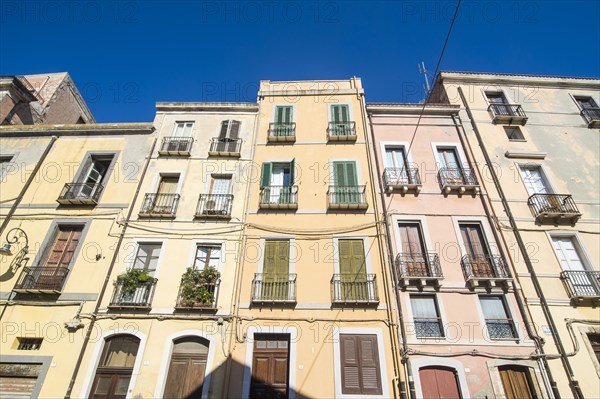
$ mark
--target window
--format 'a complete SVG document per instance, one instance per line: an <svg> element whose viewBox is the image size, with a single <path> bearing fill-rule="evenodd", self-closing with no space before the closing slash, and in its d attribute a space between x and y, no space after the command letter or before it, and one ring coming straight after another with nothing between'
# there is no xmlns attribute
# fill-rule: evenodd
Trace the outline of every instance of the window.
<svg viewBox="0 0 600 399"><path fill-rule="evenodd" d="M114 155L90 155L84 163L76 182L77 184L73 185L72 190L75 192L67 193L68 197L79 198L94 198L96 194L102 191L101 185L106 183L108 175L108 170L112 162Z"/></svg>
<svg viewBox="0 0 600 399"><path fill-rule="evenodd" d="M118 335L109 338L106 340L96 372L91 391L90 397L97 399L109 398L124 399L127 395L140 341L137 337L129 335Z"/></svg>
<svg viewBox="0 0 600 399"><path fill-rule="evenodd" d="M600 361L600 334L587 334L587 336L590 342L593 351L596 358L599 363Z"/></svg>
<svg viewBox="0 0 600 399"><path fill-rule="evenodd" d="M373 288L368 280L367 275L365 257L364 244L363 240L359 239L352 240L346 239L339 239L338 244L339 268L340 275L339 286L334 290L339 292L343 301L363 300L370 299L373 294Z"/></svg>
<svg viewBox="0 0 600 399"><path fill-rule="evenodd" d="M443 337L444 335L441 319L435 296L431 295L415 295L410 297L411 305L415 327L415 332L417 337Z"/></svg>
<svg viewBox="0 0 600 399"><path fill-rule="evenodd" d="M346 104L341 104L337 105L331 105L331 121L335 123L339 123L343 124L350 121L350 115L349 106Z"/></svg>
<svg viewBox="0 0 600 399"><path fill-rule="evenodd" d="M293 107L291 106L277 106L275 110L275 123L277 124L284 125L288 125L293 122Z"/></svg>
<svg viewBox="0 0 600 399"><path fill-rule="evenodd" d="M520 170L522 178L527 190L530 195L537 194L547 194L551 193L549 185L539 165L523 165L525 166L520 166Z"/></svg>
<svg viewBox="0 0 600 399"><path fill-rule="evenodd" d="M582 110L589 109L598 109L598 107L596 103L592 97L575 97L576 100L578 104Z"/></svg>
<svg viewBox="0 0 600 399"><path fill-rule="evenodd" d="M289 240L267 240L265 243L265 249L263 269L263 278L269 279L270 278L274 278L278 276L286 276L289 274L290 242Z"/></svg>
<svg viewBox="0 0 600 399"><path fill-rule="evenodd" d="M385 162L387 167L399 169L406 169L408 166L404 146L385 146Z"/></svg>
<svg viewBox="0 0 600 399"><path fill-rule="evenodd" d="M202 270L208 267L213 267L218 269L220 261L221 255L221 245L211 245L201 244L197 246L195 258L194 263L194 270Z"/></svg>
<svg viewBox="0 0 600 399"><path fill-rule="evenodd" d="M484 317L488 334L491 339L517 338L516 332L505 302L504 298L500 296L480 296L480 302Z"/></svg>
<svg viewBox="0 0 600 399"><path fill-rule="evenodd" d="M491 260L489 249L480 224L459 224L459 227L465 250L465 261L469 268L469 275L472 277L497 277L497 270L494 270Z"/></svg>
<svg viewBox="0 0 600 399"><path fill-rule="evenodd" d="M341 371L341 382L342 394L378 395L382 395L382 385L380 363L379 358L377 336L368 334L357 335L345 334L340 334L339 336Z"/></svg>
<svg viewBox="0 0 600 399"><path fill-rule="evenodd" d="M133 264L133 268L145 270L148 275L153 276L155 272L157 267L162 244L160 243L140 243Z"/></svg>
<svg viewBox="0 0 600 399"><path fill-rule="evenodd" d="M158 194L176 194L179 181L179 176L170 176L164 175L166 176L161 176L160 182L157 190Z"/></svg>
<svg viewBox="0 0 600 399"><path fill-rule="evenodd" d="M18 340L17 350L39 350L41 346L43 339L44 338L30 338L21 337L17 338L17 342Z"/></svg>
<svg viewBox="0 0 600 399"><path fill-rule="evenodd" d="M503 127L507 136L510 141L525 141L525 139L521 130L519 127L514 127L506 126L504 127Z"/></svg>
<svg viewBox="0 0 600 399"><path fill-rule="evenodd" d="M398 227L399 229L401 245L402 272L407 276L414 276L423 277L431 275L430 264L427 252L421 231L421 225L418 223L399 223Z"/></svg>
<svg viewBox="0 0 600 399"><path fill-rule="evenodd" d="M296 189L294 188L295 178L295 159L290 162L263 163L261 177L261 193L260 204L291 204L296 203Z"/></svg>
<svg viewBox="0 0 600 399"><path fill-rule="evenodd" d="M231 176L215 175L211 176L211 180L210 193L216 195L224 195L230 193L231 181Z"/></svg>
<svg viewBox="0 0 600 399"><path fill-rule="evenodd" d="M554 250L563 270L562 276L566 284L571 297L593 297L600 296L600 286L593 272L589 271L578 247L575 236L556 236L552 238L552 243Z"/></svg>
<svg viewBox="0 0 600 399"><path fill-rule="evenodd" d="M489 103L492 104L508 104L506 98L502 92L486 92L486 96Z"/></svg>
<svg viewBox="0 0 600 399"><path fill-rule="evenodd" d="M187 121L185 122L176 122L175 129L174 127L173 137L191 137L194 124L194 122Z"/></svg>
<svg viewBox="0 0 600 399"><path fill-rule="evenodd" d="M440 176L443 180L443 184L462 184L466 181L463 176L463 171L456 147L438 147L437 150L438 160L440 168Z"/></svg>
<svg viewBox="0 0 600 399"><path fill-rule="evenodd" d="M238 139L239 133L241 122L234 120L225 120L221 122L221 127L219 135L219 139Z"/></svg>
<svg viewBox="0 0 600 399"><path fill-rule="evenodd" d="M584 264L582 260L573 237L566 237L552 237L552 241L553 247L563 270L568 271L584 271L585 269Z"/></svg>

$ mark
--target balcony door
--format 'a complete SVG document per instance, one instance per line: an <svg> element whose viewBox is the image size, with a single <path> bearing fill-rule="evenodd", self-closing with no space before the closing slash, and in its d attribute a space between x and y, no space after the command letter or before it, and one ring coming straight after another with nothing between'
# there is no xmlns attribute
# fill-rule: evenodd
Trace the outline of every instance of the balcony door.
<svg viewBox="0 0 600 399"><path fill-rule="evenodd" d="M523 181L530 195L537 194L546 194L550 193L549 186L545 179L539 166L533 167L522 167L520 168Z"/></svg>
<svg viewBox="0 0 600 399"><path fill-rule="evenodd" d="M102 354L97 369L90 395L90 399L125 399L127 395L140 341L137 337L129 335L117 335L106 340Z"/></svg>
<svg viewBox="0 0 600 399"><path fill-rule="evenodd" d="M171 358L163 398L182 399L198 399L202 397L203 386L206 372L209 344L205 339L198 337L185 337L174 342L173 351Z"/></svg>
<svg viewBox="0 0 600 399"><path fill-rule="evenodd" d="M339 260L340 284L340 293L342 301L365 300L371 299L370 290L367 281L367 276L364 247L364 241L360 239L355 240L338 240Z"/></svg>
<svg viewBox="0 0 600 399"><path fill-rule="evenodd" d="M219 146L218 150L225 152L238 152L237 148L238 144L239 133L241 124L240 121L232 120L226 120L221 122L221 128L219 134Z"/></svg>
<svg viewBox="0 0 600 399"><path fill-rule="evenodd" d="M438 156L438 160L440 164L440 168L446 171L441 173L443 173L443 178L445 178L445 182L449 184L462 184L464 179L463 178L462 168L461 168L456 148L437 148Z"/></svg>
<svg viewBox="0 0 600 399"><path fill-rule="evenodd" d="M287 300L291 297L289 279L289 266L290 240L269 240L265 242L265 250L262 279L259 287L260 291L258 297L268 300Z"/></svg>
<svg viewBox="0 0 600 399"><path fill-rule="evenodd" d="M288 136L292 133L293 111L293 106L277 106L275 113L275 128L272 134L276 136Z"/></svg>
<svg viewBox="0 0 600 399"><path fill-rule="evenodd" d="M112 161L112 156L90 156L84 165L83 172L79 177L77 183L79 184L75 192L76 193L75 198L81 198L86 199L93 198L96 192L99 188L99 185L103 183L109 167Z"/></svg>
<svg viewBox="0 0 600 399"><path fill-rule="evenodd" d="M231 186L231 177L219 177L213 176L211 181L210 192L210 196L206 202L204 211L218 213L227 214L229 211L229 200L226 195L230 194Z"/></svg>
<svg viewBox="0 0 600 399"><path fill-rule="evenodd" d="M174 213L175 202L175 195L177 191L179 180L179 176L161 176L161 178L154 201L152 208L153 213L168 214Z"/></svg>
<svg viewBox="0 0 600 399"><path fill-rule="evenodd" d="M262 203L279 204L288 204L293 203L293 197L292 187L294 184L294 177L295 159L290 162L276 163L264 163L262 169L261 184L263 192Z"/></svg>
<svg viewBox="0 0 600 399"><path fill-rule="evenodd" d="M420 225L417 223L400 223L399 226L401 245L401 252L403 257L403 261L406 265L407 269L408 276L430 276L430 271L428 266L426 249L423 240Z"/></svg>
<svg viewBox="0 0 600 399"><path fill-rule="evenodd" d="M469 264L472 269L473 276L478 277L493 277L494 274L489 257L489 253L483 234L482 230L480 225L470 224L459 225L464 246L469 259Z"/></svg>
<svg viewBox="0 0 600 399"><path fill-rule="evenodd" d="M40 289L61 289L65 276L74 254L79 244L83 228L83 225L59 225L55 235L53 241L48 248L46 259L40 264L44 265L38 270L38 274L35 280L35 286Z"/></svg>
<svg viewBox="0 0 600 399"><path fill-rule="evenodd" d="M506 399L532 399L537 397L528 371L526 367L508 365L510 366L503 366L499 367L499 371Z"/></svg>
<svg viewBox="0 0 600 399"><path fill-rule="evenodd" d="M385 146L385 158L386 168L392 168L388 176L394 183L398 182L402 182L406 181L410 183L412 179L410 175L407 161L404 147L400 146Z"/></svg>
<svg viewBox="0 0 600 399"><path fill-rule="evenodd" d="M494 105L494 112L499 115L505 115L509 116L513 114L513 113L507 100L503 93L486 93L486 96L490 104Z"/></svg>
<svg viewBox="0 0 600 399"><path fill-rule="evenodd" d="M552 237L552 242L554 250L564 271L574 272L569 277L569 281L572 285L575 293L584 294L595 293L597 290L590 278L585 272L587 270L584 264L574 241L573 237ZM598 283L599 289L600 287L600 283Z"/></svg>
<svg viewBox="0 0 600 399"><path fill-rule="evenodd" d="M360 203L360 196L357 185L358 185L357 176L356 165L354 161L336 161L333 163L334 183L334 199L336 204L355 204Z"/></svg>

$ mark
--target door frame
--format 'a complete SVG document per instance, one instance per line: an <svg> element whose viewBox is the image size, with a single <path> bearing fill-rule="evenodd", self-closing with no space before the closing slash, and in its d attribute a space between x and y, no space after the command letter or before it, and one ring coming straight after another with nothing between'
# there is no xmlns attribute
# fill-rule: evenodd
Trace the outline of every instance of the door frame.
<svg viewBox="0 0 600 399"><path fill-rule="evenodd" d="M244 362L244 370L242 390L242 398L249 398L252 371L254 339L255 334L289 334L290 336L288 357L289 361L288 392L288 399L295 399L296 393L296 346L299 336L296 327L290 326L285 326L281 327L275 326L251 326L247 328L246 356Z"/></svg>
<svg viewBox="0 0 600 399"><path fill-rule="evenodd" d="M106 330L98 339L94 348L88 364L88 369L85 375L80 393L79 393L78 397L83 398L88 398L93 385L99 361L107 339L114 335L131 335L137 337L140 341L138 348L129 386L127 392L126 399L133 399L133 391L138 375L139 375L147 339L146 335L138 330L129 327Z"/></svg>
<svg viewBox="0 0 600 399"><path fill-rule="evenodd" d="M494 360L488 360L486 364L492 387L494 394L501 398L505 394L504 387L501 379L499 367L504 366L520 366L528 369L529 375L532 381L533 389L540 399L546 398L548 397L544 389L547 388L544 384L544 379L541 373L538 363L534 361L522 360L509 360L498 359Z"/></svg>
<svg viewBox="0 0 600 399"><path fill-rule="evenodd" d="M470 395L464 369L464 364L457 360L445 358L426 357L422 358L418 358L411 360L411 367L417 371L413 373L413 377L415 386L415 391L418 399L423 399L419 370L424 367L436 367L436 366L454 369L457 375L458 383L458 387L462 397L462 399L471 399Z"/></svg>
<svg viewBox="0 0 600 399"><path fill-rule="evenodd" d="M154 397L158 398L162 398L166 387L166 382L175 340L185 337L200 337L207 340L209 343L205 375L202 392L202 398L208 398L211 376L216 369L214 359L216 348L218 343L214 336L201 330L188 329L176 332L166 337L163 347L163 353L157 378L154 393Z"/></svg>

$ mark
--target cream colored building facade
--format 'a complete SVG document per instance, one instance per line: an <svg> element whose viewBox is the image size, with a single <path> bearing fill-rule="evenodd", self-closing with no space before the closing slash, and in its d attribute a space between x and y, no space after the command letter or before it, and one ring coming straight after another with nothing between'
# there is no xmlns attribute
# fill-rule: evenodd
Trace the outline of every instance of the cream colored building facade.
<svg viewBox="0 0 600 399"><path fill-rule="evenodd" d="M600 182L599 139L600 108L600 80L594 79L525 75L442 72L437 79L432 100L459 105L468 146L473 152L478 169L486 176L482 185L488 193L492 212L506 245L536 332L544 341L543 347L555 387L561 397L598 397L600 390L600 317L597 306L600 299L599 268L600 200L598 188Z"/></svg>
<svg viewBox="0 0 600 399"><path fill-rule="evenodd" d="M0 284L2 327L0 346L0 389L3 397L16 397L18 392L31 392L33 397L65 397L95 305L103 286L120 230L118 226L127 213L141 174L141 161L147 155L153 138L153 127L151 123L119 124L0 126L0 155L3 161L0 165L0 210L2 217L2 243L8 238L12 255L3 254L0 259ZM106 331L95 330L99 335Z"/></svg>
<svg viewBox="0 0 600 399"><path fill-rule="evenodd" d="M261 82L259 94L259 121L255 136L255 151L247 206L243 261L238 278L236 296L238 305L232 353L233 364L228 397L290 397L386 398L399 396L397 331L391 320L394 303L390 290L388 266L382 257L385 245L380 239L381 228L377 223L378 206L374 195L364 114L364 93L359 79L318 81Z"/></svg>

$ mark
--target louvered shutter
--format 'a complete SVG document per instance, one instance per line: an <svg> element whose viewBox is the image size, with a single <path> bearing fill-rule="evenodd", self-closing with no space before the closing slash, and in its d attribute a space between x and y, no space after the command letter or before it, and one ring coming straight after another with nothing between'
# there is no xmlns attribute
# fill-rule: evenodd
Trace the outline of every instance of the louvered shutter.
<svg viewBox="0 0 600 399"><path fill-rule="evenodd" d="M339 269L341 274L349 274L353 273L352 268L352 258L350 240L338 240L339 260Z"/></svg>
<svg viewBox="0 0 600 399"><path fill-rule="evenodd" d="M358 337L360 353L360 374L362 386L361 393L363 394L382 395L382 387L377 343L377 339L376 335L359 335Z"/></svg>
<svg viewBox="0 0 600 399"><path fill-rule="evenodd" d="M271 182L272 166L272 164L267 162L263 163L262 167L261 180L261 188L270 186Z"/></svg>
<svg viewBox="0 0 600 399"><path fill-rule="evenodd" d="M382 388L381 373L376 335L356 335L340 334L340 351L342 371L341 376L342 394L382 395Z"/></svg>
<svg viewBox="0 0 600 399"><path fill-rule="evenodd" d="M240 125L241 125L240 121L237 121L233 120L231 121L230 122L230 128L228 137L232 139L237 139L239 136Z"/></svg>
<svg viewBox="0 0 600 399"><path fill-rule="evenodd" d="M220 134L219 135L219 139L223 139L227 137L227 134L229 126L229 120L224 120L226 121L222 121L221 126Z"/></svg>
<svg viewBox="0 0 600 399"><path fill-rule="evenodd" d="M341 375L342 391L343 394L361 394L360 377L360 366L356 342L358 337L351 335L340 335L340 349L342 371Z"/></svg>

